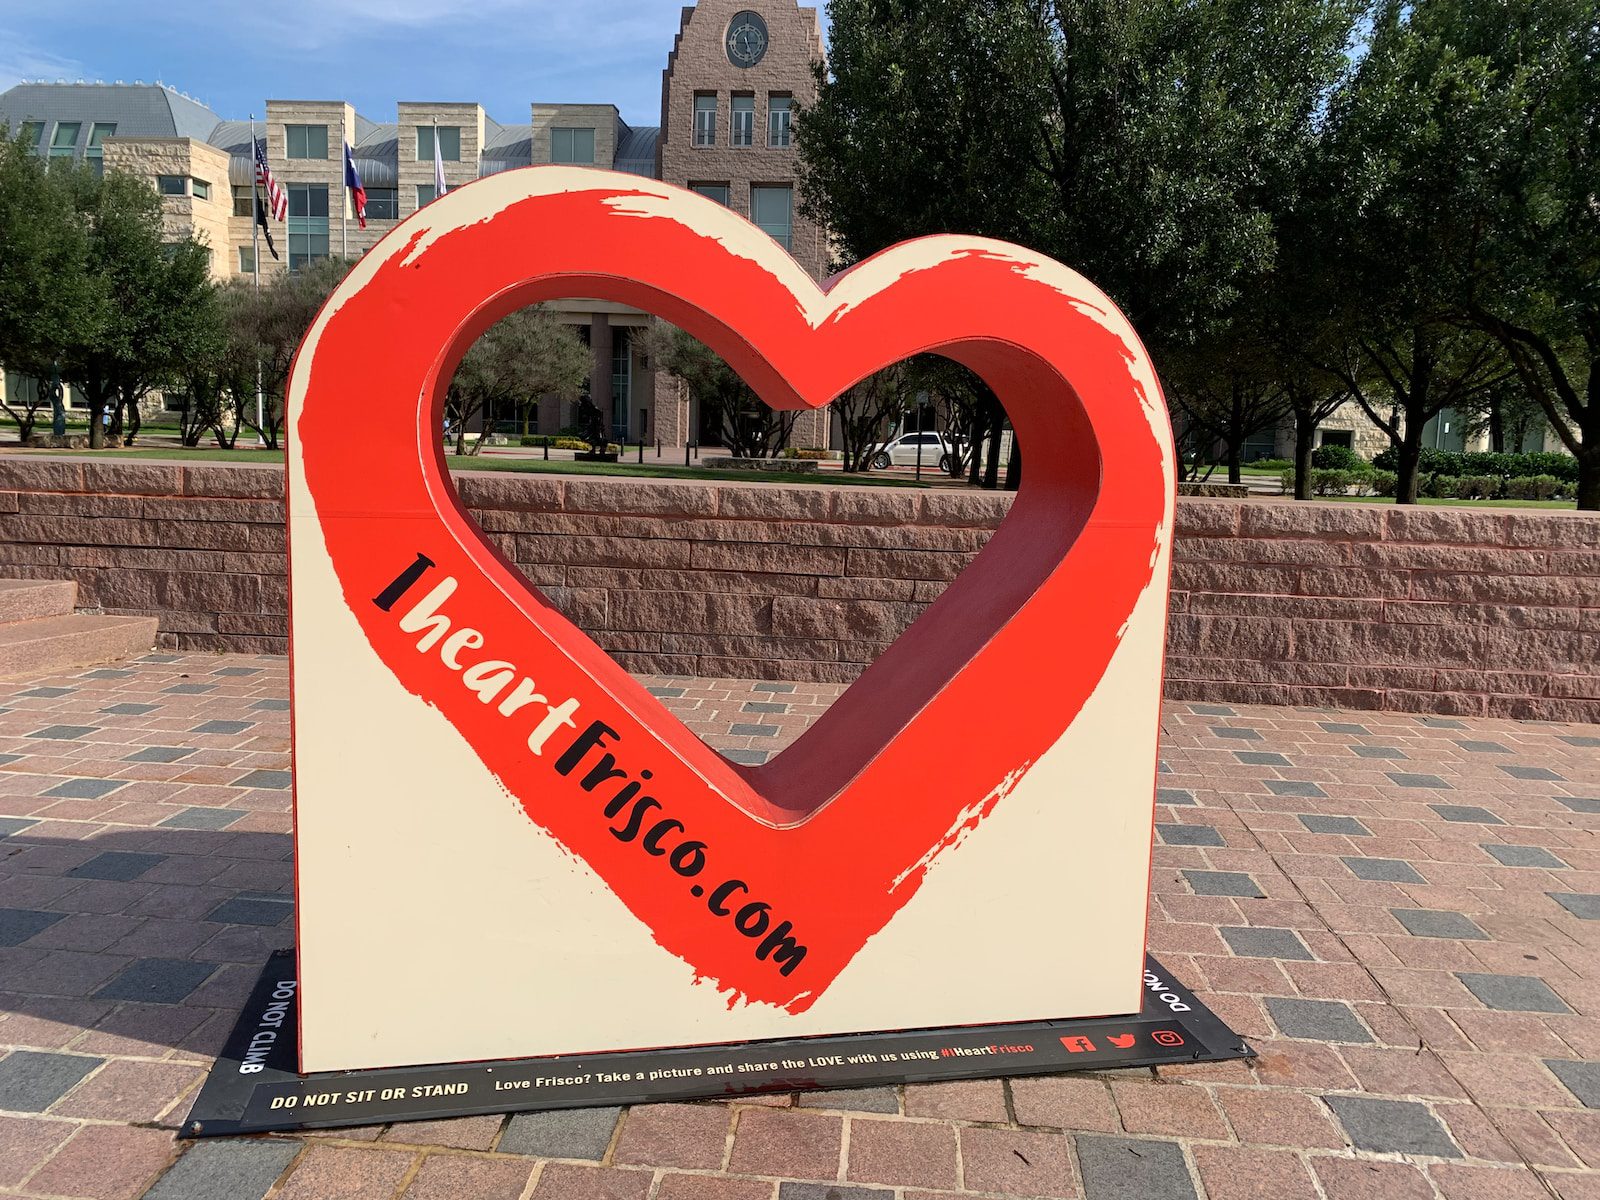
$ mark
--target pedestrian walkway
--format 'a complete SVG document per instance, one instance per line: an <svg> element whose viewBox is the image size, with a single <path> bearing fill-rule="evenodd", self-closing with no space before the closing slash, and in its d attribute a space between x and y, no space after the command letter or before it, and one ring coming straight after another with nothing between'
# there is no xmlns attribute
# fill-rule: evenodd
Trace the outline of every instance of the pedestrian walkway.
<svg viewBox="0 0 1600 1200"><path fill-rule="evenodd" d="M1174 703L1164 713L1150 949L1260 1052L1255 1062L499 1117L181 1145L172 1136L268 953L292 940L287 664L280 658L154 655L120 666L0 683L0 1182L0 1196L180 1200L497 1200L931 1200L960 1196L1105 1200L1600 1200L1600 727L1281 708ZM792 738L841 690L832 685L656 678L645 681L696 732L740 762L760 762Z"/></svg>

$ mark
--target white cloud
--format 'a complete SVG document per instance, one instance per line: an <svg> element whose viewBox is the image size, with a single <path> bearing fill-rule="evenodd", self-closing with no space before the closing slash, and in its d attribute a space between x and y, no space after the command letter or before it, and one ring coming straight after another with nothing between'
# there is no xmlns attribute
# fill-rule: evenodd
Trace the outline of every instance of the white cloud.
<svg viewBox="0 0 1600 1200"><path fill-rule="evenodd" d="M24 80L47 79L53 81L59 78L73 80L85 76L82 62L55 55L34 45L13 30L0 28L0 92Z"/></svg>

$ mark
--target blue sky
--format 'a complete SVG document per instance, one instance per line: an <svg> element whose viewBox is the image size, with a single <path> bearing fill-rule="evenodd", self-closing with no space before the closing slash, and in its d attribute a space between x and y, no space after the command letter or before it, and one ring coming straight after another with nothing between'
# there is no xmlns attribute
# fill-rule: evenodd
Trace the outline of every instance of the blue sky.
<svg viewBox="0 0 1600 1200"><path fill-rule="evenodd" d="M661 77L684 0L472 0L246 0L4 0L0 5L0 91L23 79L160 80L201 100L225 119L259 115L267 98L348 99L370 120L393 121L396 99L478 101L497 121L526 123L531 101L610 102L633 124L658 123Z"/></svg>

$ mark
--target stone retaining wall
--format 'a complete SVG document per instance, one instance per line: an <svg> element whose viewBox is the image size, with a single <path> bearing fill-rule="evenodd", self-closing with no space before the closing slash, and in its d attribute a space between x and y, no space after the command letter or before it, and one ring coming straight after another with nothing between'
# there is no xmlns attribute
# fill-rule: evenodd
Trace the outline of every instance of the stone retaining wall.
<svg viewBox="0 0 1600 1200"><path fill-rule="evenodd" d="M1167 694L1179 698L1600 722L1600 517L1542 510L1411 508L1359 504L1187 499L1180 501L1167 672ZM461 494L489 536L583 628L630 669L691 675L848 681L906 626L979 549L1007 510L1007 496L956 491L631 480L477 473L459 477ZM280 472L264 467L72 460L0 456L0 576L75 579L87 606L160 615L164 643L180 648L281 653L285 648L286 594Z"/></svg>

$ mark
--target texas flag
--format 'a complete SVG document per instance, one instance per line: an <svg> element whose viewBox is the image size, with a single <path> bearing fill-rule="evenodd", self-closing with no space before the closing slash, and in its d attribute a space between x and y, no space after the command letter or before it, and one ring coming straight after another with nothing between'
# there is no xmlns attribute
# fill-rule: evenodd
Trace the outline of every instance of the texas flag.
<svg viewBox="0 0 1600 1200"><path fill-rule="evenodd" d="M361 229L366 229L366 194L363 183L355 166L352 150L347 141L344 145L344 161L345 183L351 194L353 207Z"/></svg>

